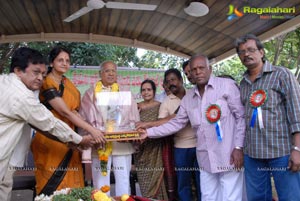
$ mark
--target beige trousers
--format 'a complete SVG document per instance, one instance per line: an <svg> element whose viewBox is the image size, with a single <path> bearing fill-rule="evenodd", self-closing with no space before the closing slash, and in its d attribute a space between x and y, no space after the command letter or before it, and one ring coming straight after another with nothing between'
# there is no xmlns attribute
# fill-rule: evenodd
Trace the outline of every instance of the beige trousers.
<svg viewBox="0 0 300 201"><path fill-rule="evenodd" d="M10 201L11 199L11 195L13 183L13 179L14 169L9 167L7 172L6 173L4 177L0 183L0 200L3 201Z"/></svg>

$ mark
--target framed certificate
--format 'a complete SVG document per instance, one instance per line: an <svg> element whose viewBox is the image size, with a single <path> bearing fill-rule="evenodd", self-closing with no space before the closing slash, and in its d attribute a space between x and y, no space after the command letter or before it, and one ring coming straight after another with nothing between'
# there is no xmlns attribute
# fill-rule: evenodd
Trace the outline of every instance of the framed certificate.
<svg viewBox="0 0 300 201"><path fill-rule="evenodd" d="M97 105L101 111L101 115L103 119L103 123L102 127L105 134L105 138L109 141L124 141L141 139L141 135L135 128L135 122L133 117L131 117L131 101L132 99L131 92L101 92L96 95L97 101Z"/></svg>

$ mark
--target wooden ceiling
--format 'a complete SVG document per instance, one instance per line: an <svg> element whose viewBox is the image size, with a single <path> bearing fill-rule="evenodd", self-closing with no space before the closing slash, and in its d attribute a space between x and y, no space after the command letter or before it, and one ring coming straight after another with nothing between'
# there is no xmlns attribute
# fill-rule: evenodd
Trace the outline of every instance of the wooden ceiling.
<svg viewBox="0 0 300 201"><path fill-rule="evenodd" d="M67 17L81 8L86 6L87 0L0 0L0 43L23 41L48 41L52 40L75 41L80 41L115 44L131 46L160 51L180 56L188 57L196 53L202 53L206 55L211 59L215 59L219 60L233 53L233 45L235 38L250 32L262 37L262 39L267 39L287 29L293 29L300 25L300 0L270 0L266 1L258 0L202 0L210 9L208 15L201 17L193 17L188 15L184 12L184 8L188 6L191 0L110 0L123 2L152 4L159 5L155 11L142 11L124 10L103 8L92 11L69 23L62 21ZM244 6L258 7L262 8L267 7L281 7L286 8L295 6L296 12L291 19L277 19L263 20L256 14L245 14L240 18L229 21L227 18L230 4L240 9Z"/></svg>

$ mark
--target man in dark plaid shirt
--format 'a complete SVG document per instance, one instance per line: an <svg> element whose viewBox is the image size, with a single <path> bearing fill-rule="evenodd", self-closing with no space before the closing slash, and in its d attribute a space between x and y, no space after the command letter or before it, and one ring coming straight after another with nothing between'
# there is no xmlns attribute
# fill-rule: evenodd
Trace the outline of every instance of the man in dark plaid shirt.
<svg viewBox="0 0 300 201"><path fill-rule="evenodd" d="M273 176L279 200L296 201L300 201L300 98L300 89L299 84L292 73L287 68L274 66L265 59L264 47L257 37L251 34L248 34L236 40L236 49L241 61L247 68L240 85L241 96L242 102L245 106L246 132L244 152L245 154L244 160L246 183L248 201L268 200L272 201L272 193L270 176Z"/></svg>

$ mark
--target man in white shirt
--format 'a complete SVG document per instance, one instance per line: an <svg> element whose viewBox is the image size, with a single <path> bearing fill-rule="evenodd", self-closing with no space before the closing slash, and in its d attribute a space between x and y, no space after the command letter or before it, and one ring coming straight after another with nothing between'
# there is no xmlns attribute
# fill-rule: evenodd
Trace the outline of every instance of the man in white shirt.
<svg viewBox="0 0 300 201"><path fill-rule="evenodd" d="M122 131L122 127L126 130L130 130L133 128L125 128L140 120L139 114L136 101L133 98L132 94L121 98L125 102L126 99L130 97L129 101L131 104L122 104L117 106L109 102L105 104L98 101L104 100L109 96L107 92L115 92L123 91L121 86L117 83L117 65L111 61L106 61L101 64L99 74L101 79L88 89L83 96L81 104L80 113L83 118L93 126L99 129L110 132L118 130ZM115 179L115 195L120 196L124 194L130 194L130 174L132 159L132 154L135 150L131 143L127 142L120 142L114 141L114 142L106 144L105 148L92 150L92 174L94 187L99 188L105 185L110 185L110 176L111 168L112 166ZM107 164L100 160L99 159L99 154L102 155L107 156ZM106 193L110 196L110 191Z"/></svg>
<svg viewBox="0 0 300 201"><path fill-rule="evenodd" d="M53 135L63 142L71 142L85 147L93 145L92 136L86 136L82 137L76 133L66 124L53 116L53 114L37 100L34 91L39 89L47 72L47 70L43 56L37 51L23 46L15 51L11 61L10 74L8 75L0 75L0 89L1 93L0 100L0 145L1 149L0 156L0 200L3 201L9 200L12 184L7 185L6 181L7 179L9 163L16 146L21 138L23 126L27 123L38 129Z"/></svg>

